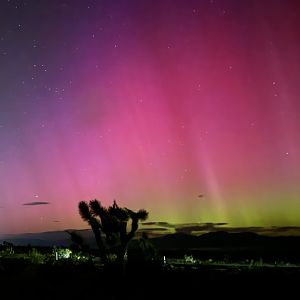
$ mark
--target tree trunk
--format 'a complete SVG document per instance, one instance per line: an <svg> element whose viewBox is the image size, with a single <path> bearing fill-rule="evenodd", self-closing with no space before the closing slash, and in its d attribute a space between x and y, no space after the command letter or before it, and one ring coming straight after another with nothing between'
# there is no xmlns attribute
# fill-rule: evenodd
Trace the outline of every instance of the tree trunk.
<svg viewBox="0 0 300 300"><path fill-rule="evenodd" d="M99 250L99 254L104 264L108 263L107 262L107 258L106 251L101 235L101 232L99 228L95 226L92 226L92 228L96 241Z"/></svg>
<svg viewBox="0 0 300 300"><path fill-rule="evenodd" d="M123 276L124 274L125 276L126 268L126 262L125 257L127 250L127 242L126 244L122 244L118 247L117 252L117 262L118 268Z"/></svg>

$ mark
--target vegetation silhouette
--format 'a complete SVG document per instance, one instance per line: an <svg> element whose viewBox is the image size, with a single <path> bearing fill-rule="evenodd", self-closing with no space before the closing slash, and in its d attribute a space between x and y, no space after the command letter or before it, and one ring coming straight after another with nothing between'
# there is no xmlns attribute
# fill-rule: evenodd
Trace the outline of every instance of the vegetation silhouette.
<svg viewBox="0 0 300 300"><path fill-rule="evenodd" d="M133 275L138 273L142 276L139 278L145 278L145 275L148 274L154 273L157 275L161 272L163 264L163 260L157 249L148 237L147 233L143 232L141 237L138 239L128 247L128 255L127 259L128 259L127 273Z"/></svg>
<svg viewBox="0 0 300 300"><path fill-rule="evenodd" d="M72 244L70 247L71 249L72 250L76 252L87 253L89 250L89 245L85 243L85 242L82 236L77 232L73 230L65 230L65 232L69 234L71 238Z"/></svg>
<svg viewBox="0 0 300 300"><path fill-rule="evenodd" d="M118 266L124 267L124 259L127 252L128 244L135 235L138 228L139 221L145 221L148 217L148 212L143 209L136 211L134 211L125 207L119 207L115 200L112 205L107 208L102 206L100 202L97 199L89 201L89 204L85 201L81 201L78 206L80 215L84 221L88 222L94 234L99 251L100 256L104 264L107 265L109 252L116 254L116 262ZM131 222L130 226L127 225L130 220Z"/></svg>

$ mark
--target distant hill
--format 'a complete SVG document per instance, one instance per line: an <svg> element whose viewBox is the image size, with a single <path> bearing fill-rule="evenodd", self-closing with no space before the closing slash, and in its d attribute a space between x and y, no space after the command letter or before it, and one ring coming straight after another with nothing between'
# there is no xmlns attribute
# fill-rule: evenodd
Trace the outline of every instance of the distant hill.
<svg viewBox="0 0 300 300"><path fill-rule="evenodd" d="M49 246L66 247L70 246L72 243L70 235L65 231L52 231L50 232L32 233L16 234L12 234L0 235L0 243L3 243L4 241L12 243L17 246L25 246L29 244L33 246L38 246L45 247ZM96 246L96 245L92 231L88 229L82 230L69 229L68 231L74 231L83 237L84 241L91 246Z"/></svg>
<svg viewBox="0 0 300 300"><path fill-rule="evenodd" d="M195 236L183 233L176 233L150 239L156 248L160 250L173 249L190 249L213 248L228 248L233 247L237 248L246 247L275 248L298 249L300 253L300 236L286 236L272 237L260 235L251 232L231 233L223 231L217 231L204 234L199 236ZM48 246L62 246L66 247L71 245L72 243L70 235L65 231L51 231L53 232L30 233L18 234L0 235L0 244L4 241L10 242L16 245ZM74 229L70 229L67 231L74 231L83 237L84 242L92 248L96 248L96 245L93 233L90 229L78 230Z"/></svg>
<svg viewBox="0 0 300 300"><path fill-rule="evenodd" d="M152 243L159 249L186 249L209 248L239 247L264 247L287 248L296 248L300 250L300 236L284 236L272 237L260 235L250 232L230 233L223 231L209 232L199 236L194 236L182 233L177 233L151 239Z"/></svg>

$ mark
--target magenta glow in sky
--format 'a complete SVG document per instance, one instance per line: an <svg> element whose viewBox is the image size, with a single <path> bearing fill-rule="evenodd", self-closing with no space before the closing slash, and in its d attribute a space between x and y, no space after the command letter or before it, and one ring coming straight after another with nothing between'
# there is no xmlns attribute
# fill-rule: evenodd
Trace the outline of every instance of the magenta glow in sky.
<svg viewBox="0 0 300 300"><path fill-rule="evenodd" d="M77 205L80 200L99 199L105 205L110 205L115 198L120 205L134 209L145 208L150 212L150 220L173 222L226 222L233 226L300 226L299 184L300 172L300 112L299 89L300 67L300 4L296 1L166 1L51 1L3 1L0 5L0 145L0 232L5 233L42 231L85 227L78 214Z"/></svg>

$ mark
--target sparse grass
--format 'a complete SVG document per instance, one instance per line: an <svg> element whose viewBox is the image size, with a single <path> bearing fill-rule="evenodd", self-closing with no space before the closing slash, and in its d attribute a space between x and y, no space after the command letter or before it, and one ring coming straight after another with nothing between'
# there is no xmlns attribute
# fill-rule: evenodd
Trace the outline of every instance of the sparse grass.
<svg viewBox="0 0 300 300"><path fill-rule="evenodd" d="M219 289L221 285L225 289L226 285L233 286L246 286L250 285L252 289L256 290L268 281L272 280L274 288L277 282L281 286L285 283L291 285L295 281L300 279L300 266L283 262L271 265L261 260L234 261L211 259L202 260L189 257L178 259L167 259L167 264L147 265L133 265L126 269L127 273L117 278L114 267L104 269L99 259L92 255L88 256L77 253L69 258L56 260L54 254L50 251L46 253L37 249L31 249L22 253L18 251L10 252L0 252L0 281L3 288L2 292L10 291L11 295L18 297L29 295L33 299L46 299L79 298L86 299L90 297L105 299L185 299L190 299L194 293L202 293L209 292L213 294L221 291L226 294L226 290ZM11 286L16 287L11 290Z"/></svg>

